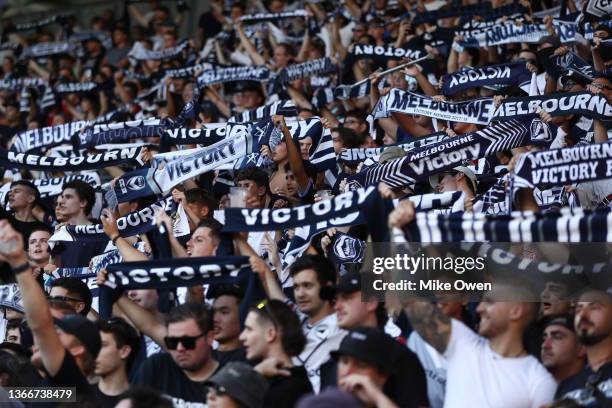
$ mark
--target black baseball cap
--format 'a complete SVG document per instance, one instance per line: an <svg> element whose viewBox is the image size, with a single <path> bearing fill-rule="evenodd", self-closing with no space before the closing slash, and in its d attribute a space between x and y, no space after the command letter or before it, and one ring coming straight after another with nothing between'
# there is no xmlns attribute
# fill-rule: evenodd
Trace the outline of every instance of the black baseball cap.
<svg viewBox="0 0 612 408"><path fill-rule="evenodd" d="M358 272L350 272L340 276L339 280L335 287L336 293L353 293L361 290L361 274Z"/></svg>
<svg viewBox="0 0 612 408"><path fill-rule="evenodd" d="M223 387L225 392L233 399L248 408L263 408L263 397L267 392L269 386L266 379L249 365L242 362L231 362L226 365L205 383L207 385L214 385Z"/></svg>
<svg viewBox="0 0 612 408"><path fill-rule="evenodd" d="M395 340L377 328L369 327L362 327L351 330L343 339L338 350L330 353L331 357L337 360L340 356L345 355L351 356L361 361L377 366L384 372L389 373L393 373L393 367L395 344Z"/></svg>
<svg viewBox="0 0 612 408"><path fill-rule="evenodd" d="M332 387L330 387L318 394L310 394L301 399L298 403L297 408L335 408L339 407L348 408L359 408L363 406L357 398L348 392Z"/></svg>
<svg viewBox="0 0 612 408"><path fill-rule="evenodd" d="M79 314L65 316L64 318L55 320L55 324L66 333L73 335L78 338L92 356L96 357L101 347L101 339L98 327L92 322L85 317Z"/></svg>

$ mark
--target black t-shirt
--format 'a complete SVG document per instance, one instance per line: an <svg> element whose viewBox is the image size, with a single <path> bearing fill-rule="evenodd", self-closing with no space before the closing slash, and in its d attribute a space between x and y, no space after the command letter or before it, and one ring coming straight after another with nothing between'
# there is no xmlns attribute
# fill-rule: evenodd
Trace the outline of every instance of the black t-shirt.
<svg viewBox="0 0 612 408"><path fill-rule="evenodd" d="M43 228L49 228L45 224L36 220L27 222L17 220L12 213L7 211L3 208L0 208L0 219L7 219L14 229L22 234L26 246L29 236L34 229L42 227Z"/></svg>
<svg viewBox="0 0 612 408"><path fill-rule="evenodd" d="M105 408L114 408L119 401L123 398L124 393L114 396L112 396L105 394L97 386L93 388L96 401L99 403L100 407Z"/></svg>
<svg viewBox="0 0 612 408"><path fill-rule="evenodd" d="M6 125L0 125L0 147L1 147L6 149L10 147L9 143L13 136L20 131L20 127L18 126L14 127Z"/></svg>
<svg viewBox="0 0 612 408"><path fill-rule="evenodd" d="M579 373L569 377L561 382L558 387L555 397L556 400L565 399L570 399L575 401L581 406L592 408L597 407L599 408L612 407L612 362L608 362L595 373L587 366Z"/></svg>
<svg viewBox="0 0 612 408"><path fill-rule="evenodd" d="M384 385L383 391L387 395L400 407L409 407L428 406L427 385L425 372L416 354L399 342L395 342L394 359L394 366L395 372Z"/></svg>
<svg viewBox="0 0 612 408"><path fill-rule="evenodd" d="M139 372L134 380L134 384L140 384L149 386L163 393L175 398L181 399L187 402L198 402L205 403L208 389L203 382L196 382L191 380L186 376L181 368L175 363L170 354L165 352L152 355L143 362Z"/></svg>
<svg viewBox="0 0 612 408"><path fill-rule="evenodd" d="M214 358L218 361L221 367L230 362L247 362L246 357L246 352L244 348L241 347L236 349L228 351L224 351L214 350L213 353Z"/></svg>
<svg viewBox="0 0 612 408"><path fill-rule="evenodd" d="M288 408L293 408L302 396L313 392L312 386L308 378L306 370L302 365L289 368L291 376L277 376L269 378L268 381L270 388L264 399L263 407Z"/></svg>
<svg viewBox="0 0 612 408"><path fill-rule="evenodd" d="M95 401L95 389L97 387L90 384L80 370L71 354L66 350L63 362L59 370L55 376L43 379L40 385L42 387L76 387L76 398L77 404L83 404L87 402ZM57 403L51 403L47 404L35 404L39 407L49 406L56 407Z"/></svg>

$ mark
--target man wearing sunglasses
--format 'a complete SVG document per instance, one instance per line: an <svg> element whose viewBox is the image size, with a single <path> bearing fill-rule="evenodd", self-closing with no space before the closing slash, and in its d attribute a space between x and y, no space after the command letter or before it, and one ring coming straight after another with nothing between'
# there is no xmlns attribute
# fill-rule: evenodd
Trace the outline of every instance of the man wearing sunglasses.
<svg viewBox="0 0 612 408"><path fill-rule="evenodd" d="M67 303L73 308L75 312L84 316L87 316L91 309L92 299L92 295L87 285L79 279L71 277L63 277L52 281L48 299L51 302L63 302Z"/></svg>
<svg viewBox="0 0 612 408"><path fill-rule="evenodd" d="M465 197L465 202L469 201L473 199L477 190L477 179L473 171L464 166L458 166L453 169L430 176L429 181L431 186L435 192L445 192L460 191L464 193Z"/></svg>
<svg viewBox="0 0 612 408"><path fill-rule="evenodd" d="M207 387L203 384L219 369L220 365L214 358L212 352L212 346L214 335L211 313L205 305L193 303L186 303L171 309L167 317L166 334L164 338L164 346L168 353L159 353L151 356L144 361L137 374L134 383L150 386L172 397L175 402L206 402Z"/></svg>

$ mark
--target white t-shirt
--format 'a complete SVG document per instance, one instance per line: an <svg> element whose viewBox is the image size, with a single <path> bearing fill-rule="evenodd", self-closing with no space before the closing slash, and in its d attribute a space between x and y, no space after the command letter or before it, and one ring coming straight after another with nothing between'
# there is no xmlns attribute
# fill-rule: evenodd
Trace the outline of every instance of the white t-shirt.
<svg viewBox="0 0 612 408"><path fill-rule="evenodd" d="M293 358L294 365L303 365L306 370L314 391L317 393L320 391L320 365L330 359L330 352L338 349L343 338L346 332L337 326L337 318L335 312L322 319L312 326L307 323L307 320L303 314L299 313L300 317L304 317L302 325L303 330L306 337L306 344L304 349L300 355Z"/></svg>
<svg viewBox="0 0 612 408"><path fill-rule="evenodd" d="M466 407L491 408L507 407L512 408L538 408L552 402L557 385L554 379L542 365L532 356L516 358L503 358L491 350L488 340L474 333L463 323L453 319L451 337L446 351L444 355L448 361L445 408L462 408Z"/></svg>
<svg viewBox="0 0 612 408"><path fill-rule="evenodd" d="M429 398L430 408L441 408L444 406L445 392L447 377L447 362L444 356L430 345L414 330L410 335L407 342L408 348L416 354L426 374L428 400Z"/></svg>

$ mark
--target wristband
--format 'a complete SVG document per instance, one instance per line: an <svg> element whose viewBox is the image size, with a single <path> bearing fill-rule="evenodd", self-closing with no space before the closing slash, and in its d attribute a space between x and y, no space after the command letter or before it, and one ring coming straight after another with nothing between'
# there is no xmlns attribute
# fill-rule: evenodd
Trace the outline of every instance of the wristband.
<svg viewBox="0 0 612 408"><path fill-rule="evenodd" d="M111 239L112 244L115 246L116 246L116 242L120 237L120 235L117 235L117 236Z"/></svg>
<svg viewBox="0 0 612 408"><path fill-rule="evenodd" d="M25 263L25 264L19 266L15 268L12 268L13 273L16 275L22 273L31 269L31 265L29 263Z"/></svg>

